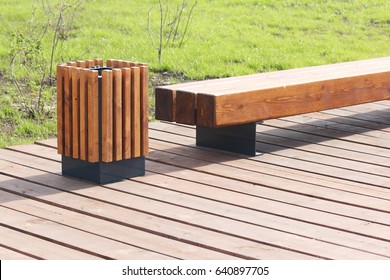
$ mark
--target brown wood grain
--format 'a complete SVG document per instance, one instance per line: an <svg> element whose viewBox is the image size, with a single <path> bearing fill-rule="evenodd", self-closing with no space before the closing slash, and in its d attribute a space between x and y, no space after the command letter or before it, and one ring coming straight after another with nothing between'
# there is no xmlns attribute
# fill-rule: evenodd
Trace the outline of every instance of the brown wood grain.
<svg viewBox="0 0 390 280"><path fill-rule="evenodd" d="M64 152L64 78L63 69L64 65L58 65L57 68L56 78L57 88L57 146L57 150L59 154L63 154Z"/></svg>
<svg viewBox="0 0 390 280"><path fill-rule="evenodd" d="M390 72L381 73L313 82L267 89L255 90L248 92L238 92L235 94L217 95L207 94L199 94L197 109L203 113L198 115L197 124L201 126L208 126L212 124L217 127L220 126L231 125L294 115L336 108L381 100L390 99ZM212 101L215 100L215 105L212 109L207 109Z"/></svg>
<svg viewBox="0 0 390 280"><path fill-rule="evenodd" d="M389 72L390 57L380 58L310 67L234 77L201 81L165 86L156 88L156 118L161 120L174 121L181 123L192 124L197 115L201 115L196 124L203 126L220 126L237 124L294 114L300 114L299 110L294 111L287 107L302 108L310 107L313 109L304 112L326 108L336 108L341 92L352 92L348 98L343 97L344 101L338 103L350 105L379 100L389 98L380 94L372 99L360 94L360 84L355 90L351 83L360 83L364 80L364 76L381 75ZM305 91L312 89L317 90L314 85L320 85L321 94L316 96ZM265 105L262 101L250 102L252 98L262 99L266 95L269 102ZM208 102L215 102L216 107L207 112L206 107L210 107ZM330 106L321 106L314 104L316 99L321 103L328 103ZM377 84L372 86L371 90L377 92L377 88L382 86ZM296 92L291 95L293 89L302 91L302 93ZM185 92L186 97L180 95L176 92ZM273 111L267 114L263 111ZM195 96L189 97L190 92ZM201 97L201 102L196 101ZM388 85L382 85L388 89ZM197 104L196 109L193 103ZM226 120L219 120L226 117Z"/></svg>
<svg viewBox="0 0 390 280"><path fill-rule="evenodd" d="M189 92L178 90L176 92L176 122L189 125L194 125L196 124L197 112L197 95L192 93L193 92Z"/></svg>
<svg viewBox="0 0 390 280"><path fill-rule="evenodd" d="M141 94L141 101L140 99L141 106L141 113L140 111L141 117L141 156L144 156L148 154L149 147L148 142L148 121L149 123L148 112L149 108L148 101L148 69L147 65L144 65L140 66L140 73L141 77L140 80L141 90L140 88Z"/></svg>
<svg viewBox="0 0 390 280"><path fill-rule="evenodd" d="M99 162L99 126L98 122L99 116L98 107L98 98L99 100L98 91L98 71L89 71L88 74L88 162Z"/></svg>
<svg viewBox="0 0 390 280"><path fill-rule="evenodd" d="M113 59L107 59L106 62L106 66L109 67L113 67Z"/></svg>
<svg viewBox="0 0 390 280"><path fill-rule="evenodd" d="M156 119L174 122L176 121L176 90L174 89L160 88L156 88L155 91L155 111Z"/></svg>
<svg viewBox="0 0 390 280"><path fill-rule="evenodd" d="M111 70L103 70L102 73L102 111L101 109L102 114L101 118L102 126L102 141L101 145L102 155L102 162L111 162L113 159L113 75Z"/></svg>
<svg viewBox="0 0 390 280"><path fill-rule="evenodd" d="M78 158L79 158L80 126L80 105L79 101L80 95L80 68L71 68L72 82L72 157L77 159Z"/></svg>
<svg viewBox="0 0 390 280"><path fill-rule="evenodd" d="M86 63L86 68L90 68L94 66L95 66L95 62L92 58L91 60L87 60Z"/></svg>
<svg viewBox="0 0 390 280"><path fill-rule="evenodd" d="M123 159L127 159L131 158L131 68L122 68L122 97L123 115L122 119L123 131L123 145L122 149L123 153Z"/></svg>
<svg viewBox="0 0 390 280"><path fill-rule="evenodd" d="M66 66L63 70L64 70L64 155L67 156L71 156L72 154L72 84L71 79L72 77L71 72L71 68L70 66Z"/></svg>
<svg viewBox="0 0 390 280"><path fill-rule="evenodd" d="M120 69L112 69L113 77L113 132L114 130L113 141L114 139L113 146L114 150L113 154L113 158L115 161L122 160L122 113L123 115L122 108L122 73Z"/></svg>
<svg viewBox="0 0 390 280"><path fill-rule="evenodd" d="M17 230L4 227L0 227L1 243L6 246L26 255L20 259L29 259L29 256L38 259L58 259L56 260L64 259L62 260L77 259L81 260L90 258L93 259L99 259L91 255L84 253L80 251L72 249L62 245L57 244L41 238L27 234ZM6 259L15 260L14 255L8 253L7 256L4 256L0 259L4 260ZM3 195L10 196L5 192L0 192L2 196ZM14 196L12 198L19 199L23 199L22 197Z"/></svg>
<svg viewBox="0 0 390 280"><path fill-rule="evenodd" d="M76 61L76 63L77 67L84 68L86 68L86 61L82 60L80 60Z"/></svg>
<svg viewBox="0 0 390 280"><path fill-rule="evenodd" d="M94 62L95 66L99 66L102 67L103 65L103 59L99 58L95 58L97 59L94 59Z"/></svg>
<svg viewBox="0 0 390 280"><path fill-rule="evenodd" d="M90 71L83 67L80 72L80 159L86 161L88 158L88 72Z"/></svg>
<svg viewBox="0 0 390 280"><path fill-rule="evenodd" d="M131 86L132 92L131 90L132 100L132 110L131 108L132 116L132 133L131 131L132 139L132 157L140 157L141 155L141 115L140 93L141 95L140 88L140 67L131 67L131 75L132 79Z"/></svg>
<svg viewBox="0 0 390 280"><path fill-rule="evenodd" d="M35 215L39 215L42 218L56 222L65 223L69 226L75 228L100 235L107 230L107 234L110 234L115 239L123 244L122 249L128 248L128 258L132 254L140 258L147 252L143 253L144 249L139 252L136 250L131 250L131 246L127 246L129 236L131 235L132 243L143 244L147 251L156 251L160 250L162 246L172 255L189 256L191 255L191 247L182 251L181 244L176 241L168 242L165 238L161 237L122 225L118 225L98 218L89 218L82 214L57 207L51 206L50 204L35 202L29 199L29 203L12 203L11 207L15 210L26 213L30 213L36 210ZM64 256L64 259L95 259L94 255L89 255L85 253L52 243L52 250L49 246L51 242L44 240L40 242L31 238L25 233L21 233L15 240L22 241L19 245L13 244L14 247L26 250L40 253L37 255L52 259L58 259ZM123 254L125 250L118 250L118 257ZM172 245L163 245L162 242L172 243ZM23 198L12 195L15 200ZM12 242L12 233L8 241ZM164 255L155 255L164 258ZM192 250L197 250L193 246ZM45 243L49 243L45 247ZM2 196L5 193L1 192ZM27 245L31 242L30 246ZM23 242L23 236L25 239ZM36 250L33 249L35 246Z"/></svg>

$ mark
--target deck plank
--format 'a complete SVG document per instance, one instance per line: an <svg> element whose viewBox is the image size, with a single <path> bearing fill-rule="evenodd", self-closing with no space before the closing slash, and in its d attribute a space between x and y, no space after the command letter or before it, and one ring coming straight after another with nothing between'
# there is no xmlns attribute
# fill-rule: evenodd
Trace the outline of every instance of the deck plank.
<svg viewBox="0 0 390 280"><path fill-rule="evenodd" d="M177 259L187 258L191 258L195 253L204 258L216 258L220 259L235 258L230 256L204 249L200 247L185 244L135 229L126 226L83 214L53 205L47 204L42 201L37 201L32 199L26 200L26 197L19 196L15 194L0 192L3 197L5 193L9 198L5 205L9 208L26 213L34 213L42 218L60 223L98 235L108 236L112 239L122 243L134 246L142 247L147 250L156 252L158 249L162 255L167 255Z"/></svg>
<svg viewBox="0 0 390 280"><path fill-rule="evenodd" d="M104 218L157 234L154 230L159 229L162 235L173 239L185 241L187 236L191 236L196 243L203 247L212 247L215 243L222 247L217 250L233 250L232 254L239 254L240 248L245 247L249 258L261 258L262 254L272 255L278 258L288 258L292 256L310 258L310 253L298 252L280 249L280 245L274 248L266 245L264 241L256 242L253 238L259 230L252 232L244 232L242 237L240 228L249 226L238 222L236 228L230 229L229 223L213 224L210 219L201 219L205 214L187 209L172 206L168 207L155 202L146 200L111 190L99 187L82 188L78 181L56 175L43 177L45 173L8 163L13 168L9 172L17 171L11 175L20 174L21 178L34 178L44 180L46 185L51 185L56 187L55 191L42 185L33 184L33 189L24 183L17 181L10 186L9 182L0 182L0 188L14 191L18 187L20 192L35 196L43 197L61 190L65 191L56 196L50 195L50 203L71 205L78 210L83 209L84 212L95 216L104 215ZM181 221L184 217L192 216L203 223L201 224L185 220ZM297 243L311 240L297 237ZM162 210L165 215L177 215L183 218L162 215ZM230 230L237 232L228 234ZM72 194L67 193L72 190ZM0 160L0 166L3 167ZM160 228L162 223L164 227Z"/></svg>
<svg viewBox="0 0 390 280"><path fill-rule="evenodd" d="M2 244L0 244L0 259L3 260L33 260L40 259L40 258L33 256L31 256L27 255L22 252L14 251L16 250L12 249L5 247L4 248Z"/></svg>
<svg viewBox="0 0 390 280"><path fill-rule="evenodd" d="M7 216L7 222L3 224L21 231L28 231L37 236L44 239L57 242L57 243L82 252L87 252L95 257L99 257L105 259L171 259L169 257L114 241L109 238L89 233L45 219L41 218L37 216L24 213L0 206L0 213L3 217ZM68 256L68 258L74 258L69 256Z"/></svg>
<svg viewBox="0 0 390 280"><path fill-rule="evenodd" d="M70 248L49 241L38 237L27 234L24 232L0 226L0 243L21 253L24 257L20 256L19 258L24 259L36 258L37 259L57 259L55 260L64 259L62 260L71 259L77 259L81 260L86 259L101 259L101 258ZM10 255L0 259L14 259L13 255ZM1 192L1 196L4 196L4 192Z"/></svg>

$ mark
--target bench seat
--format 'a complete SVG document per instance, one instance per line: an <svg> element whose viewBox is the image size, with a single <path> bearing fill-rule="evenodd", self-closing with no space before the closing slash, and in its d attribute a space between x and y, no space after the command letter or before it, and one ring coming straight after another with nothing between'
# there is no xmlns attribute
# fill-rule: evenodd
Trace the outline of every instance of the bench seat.
<svg viewBox="0 0 390 280"><path fill-rule="evenodd" d="M155 89L156 99L156 119L192 125L199 127L212 129L254 123L259 121L336 108L383 100L390 99L390 57L385 57L358 61L295 69L227 78L206 80L159 87Z"/></svg>

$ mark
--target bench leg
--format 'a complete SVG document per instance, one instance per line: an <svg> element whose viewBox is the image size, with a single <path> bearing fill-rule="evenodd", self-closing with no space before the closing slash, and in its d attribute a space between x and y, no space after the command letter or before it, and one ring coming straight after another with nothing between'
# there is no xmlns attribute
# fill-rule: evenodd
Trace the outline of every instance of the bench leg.
<svg viewBox="0 0 390 280"><path fill-rule="evenodd" d="M256 151L256 123L250 123L248 124L237 125L218 128L209 128L197 126L196 129L196 146L202 146L236 153L243 154L249 156L256 156L262 154Z"/></svg>
<svg viewBox="0 0 390 280"><path fill-rule="evenodd" d="M132 158L118 161L108 162L100 162L92 163L62 155L62 173L63 175L77 178L94 182L100 184L105 184L120 181L120 180L145 175L145 157Z"/></svg>

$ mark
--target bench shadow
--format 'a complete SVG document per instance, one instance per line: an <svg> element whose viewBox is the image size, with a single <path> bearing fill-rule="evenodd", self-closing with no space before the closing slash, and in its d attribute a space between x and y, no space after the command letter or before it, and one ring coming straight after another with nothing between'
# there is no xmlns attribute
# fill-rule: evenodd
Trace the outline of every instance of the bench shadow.
<svg viewBox="0 0 390 280"><path fill-rule="evenodd" d="M295 149L309 145L322 144L330 140L351 141L351 140L343 140L343 138L363 133L377 131L390 128L390 117L387 121L386 115L390 115L390 108L384 106L383 110L374 110L368 113L359 113L353 114L346 118L337 116L331 117L324 120L310 118L310 114L305 122L298 123L291 122L287 127L282 127L269 126L266 121L262 124L258 124L256 138L256 147L258 151L267 154L286 150ZM180 144L169 142L172 147L163 148L163 144L160 149L151 152L149 159L161 163L175 166L175 168L188 169L198 169L205 166L213 164L224 163L241 159L248 159L256 161L259 157L252 157L201 147L195 146L194 127L184 127L180 125L175 125L180 127L180 133L175 137L184 137L183 141L177 140ZM173 132L175 124L169 124L172 126L169 133ZM388 138L390 143L390 132L382 131L382 133L388 133ZM367 136L367 140L371 137L375 140L374 136ZM188 141L189 136L194 141ZM366 143L359 143L363 147ZM157 140L164 142L163 138ZM364 151L362 151L362 158L364 155Z"/></svg>
<svg viewBox="0 0 390 280"><path fill-rule="evenodd" d="M369 113L357 113L349 116L348 118L335 116L328 119L312 119L308 121L294 124L284 127L276 127L268 126L265 120L266 127L263 130L259 124L257 131L257 149L265 153L270 153L288 149L302 147L306 145L319 144L335 139L342 140L344 138L363 133L368 137L379 138L369 133L390 128L390 108L382 110L376 110ZM390 140L390 131L383 131L381 132L389 135L385 138ZM274 143L270 143L272 138ZM261 144L266 144L266 148Z"/></svg>

